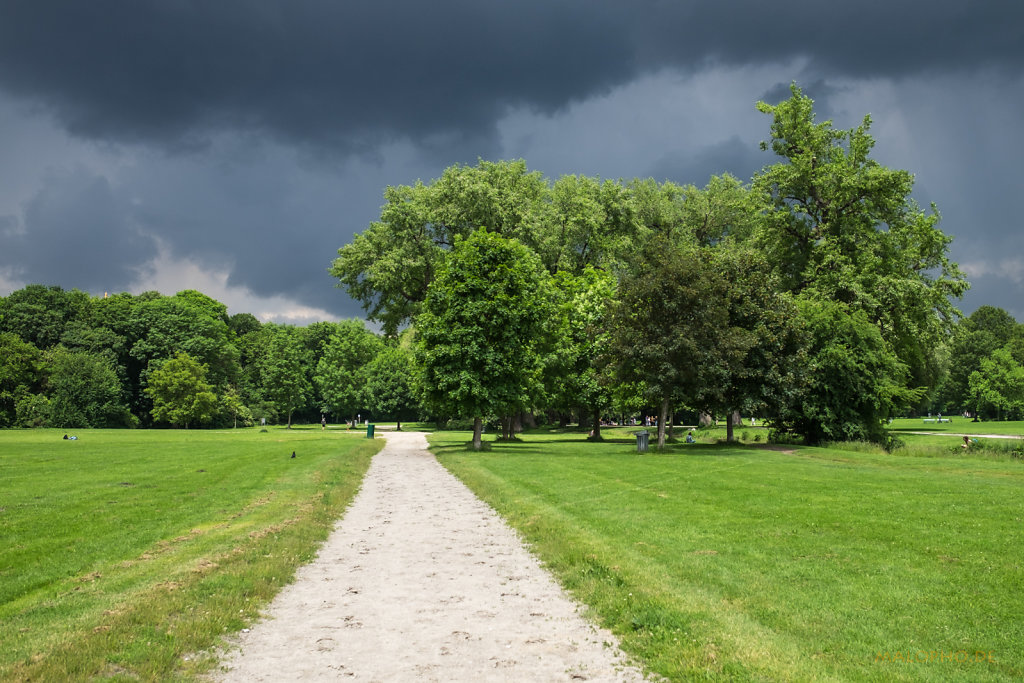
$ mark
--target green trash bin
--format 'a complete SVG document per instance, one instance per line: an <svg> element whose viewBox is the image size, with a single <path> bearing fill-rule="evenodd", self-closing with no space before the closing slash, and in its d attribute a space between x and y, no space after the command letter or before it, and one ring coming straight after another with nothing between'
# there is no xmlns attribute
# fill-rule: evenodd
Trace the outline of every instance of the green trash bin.
<svg viewBox="0 0 1024 683"><path fill-rule="evenodd" d="M373 424L367 423L367 425L366 438L370 438L370 439L374 438L374 429L375 425Z"/></svg>

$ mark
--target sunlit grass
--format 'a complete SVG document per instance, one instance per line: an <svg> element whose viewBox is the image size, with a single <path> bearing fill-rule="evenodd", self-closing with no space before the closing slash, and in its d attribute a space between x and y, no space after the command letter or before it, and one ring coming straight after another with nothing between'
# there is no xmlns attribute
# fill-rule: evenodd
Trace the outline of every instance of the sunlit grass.
<svg viewBox="0 0 1024 683"><path fill-rule="evenodd" d="M74 432L78 440L64 440L58 430L1 431L0 439L0 680L73 680L97 677L163 679L200 673L214 663L208 652L224 633L239 630L308 561L353 496L380 441L320 428L228 431L86 430Z"/></svg>
<svg viewBox="0 0 1024 683"><path fill-rule="evenodd" d="M895 419L889 426L890 430L896 432L905 432L912 431L955 434L963 433L968 434L986 434L1024 436L1024 421L976 421L958 416L945 416L941 419L952 421L939 423L937 417L905 418Z"/></svg>
<svg viewBox="0 0 1024 683"><path fill-rule="evenodd" d="M494 443L487 454L466 451L467 433L435 433L430 439L442 462L517 527L558 579L623 639L624 647L656 672L673 680L1018 680L1024 673L1024 625L1018 616L1024 612L1024 463L957 457L912 458L834 448L798 448L789 453L750 446L674 445L665 453L636 454L630 430L610 430L607 444L588 444L577 434L525 435L521 443ZM974 662L975 652L985 652L984 662Z"/></svg>

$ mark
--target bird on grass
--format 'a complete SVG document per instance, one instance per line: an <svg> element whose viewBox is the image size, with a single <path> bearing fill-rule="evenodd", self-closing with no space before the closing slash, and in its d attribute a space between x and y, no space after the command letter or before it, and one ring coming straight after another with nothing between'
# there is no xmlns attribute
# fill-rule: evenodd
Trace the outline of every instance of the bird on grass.
<svg viewBox="0 0 1024 683"><path fill-rule="evenodd" d="M291 455L291 458L296 458L296 453L294 450Z"/></svg>

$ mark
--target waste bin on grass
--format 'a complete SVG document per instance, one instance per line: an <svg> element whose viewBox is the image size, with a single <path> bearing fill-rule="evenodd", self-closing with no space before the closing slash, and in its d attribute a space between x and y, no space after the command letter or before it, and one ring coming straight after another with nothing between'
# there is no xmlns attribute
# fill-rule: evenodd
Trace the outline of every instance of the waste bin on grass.
<svg viewBox="0 0 1024 683"><path fill-rule="evenodd" d="M643 453L648 451L649 441L649 432L645 430L642 430L635 433L637 441L637 452Z"/></svg>
<svg viewBox="0 0 1024 683"><path fill-rule="evenodd" d="M370 438L370 439L374 438L374 429L375 425L367 422L366 433L366 438Z"/></svg>

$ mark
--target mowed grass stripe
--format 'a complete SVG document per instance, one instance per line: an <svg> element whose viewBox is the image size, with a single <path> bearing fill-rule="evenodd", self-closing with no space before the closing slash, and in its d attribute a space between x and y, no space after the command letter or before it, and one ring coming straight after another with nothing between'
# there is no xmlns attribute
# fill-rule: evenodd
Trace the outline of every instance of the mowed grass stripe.
<svg viewBox="0 0 1024 683"><path fill-rule="evenodd" d="M309 430L166 431L84 430L77 441L63 440L61 430L0 431L0 679L134 678L169 679L201 673L213 663L212 657L196 655L217 645L221 636L244 626L314 553L357 490L373 453L383 444L343 432Z"/></svg>
<svg viewBox="0 0 1024 683"><path fill-rule="evenodd" d="M747 447L677 446L665 454L636 455L630 443L593 445L559 436L526 435L523 443L492 444L492 451L473 455L462 448L468 436L439 433L431 437L440 460L519 529L557 576L623 638L624 646L657 672L677 681L693 678L814 680L1011 680L1024 674L1021 651L1024 573L1024 466L1021 462L954 458L913 458L801 447L791 454ZM889 661L877 656L886 653L936 653L936 661ZM951 662L948 654L990 652L992 662Z"/></svg>

